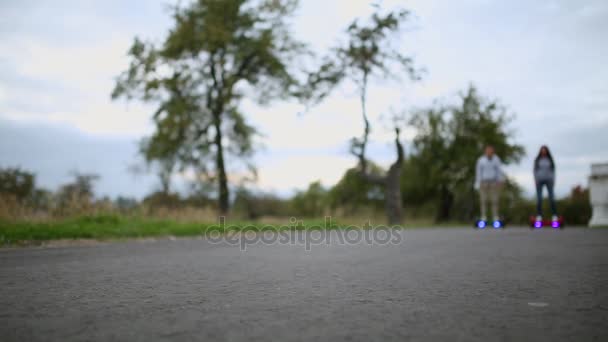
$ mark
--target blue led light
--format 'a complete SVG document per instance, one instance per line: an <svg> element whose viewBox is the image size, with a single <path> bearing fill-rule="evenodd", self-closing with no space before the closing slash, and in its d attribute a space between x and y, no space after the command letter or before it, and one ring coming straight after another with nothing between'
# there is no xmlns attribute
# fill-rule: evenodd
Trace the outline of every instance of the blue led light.
<svg viewBox="0 0 608 342"><path fill-rule="evenodd" d="M493 222L493 227L496 229L501 228L502 225L500 221L497 220Z"/></svg>
<svg viewBox="0 0 608 342"><path fill-rule="evenodd" d="M480 229L484 229L486 226L486 222L482 220L480 220L479 222L478 220L477 227Z"/></svg>

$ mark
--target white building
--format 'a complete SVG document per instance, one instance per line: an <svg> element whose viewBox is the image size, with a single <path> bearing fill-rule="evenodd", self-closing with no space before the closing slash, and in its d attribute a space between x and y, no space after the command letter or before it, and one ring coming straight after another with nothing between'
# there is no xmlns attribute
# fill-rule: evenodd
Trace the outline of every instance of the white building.
<svg viewBox="0 0 608 342"><path fill-rule="evenodd" d="M591 167L591 175L589 180L590 196L590 200L592 208L592 217L589 223L589 227L600 226L608 226L608 163L604 163L600 164L593 164Z"/></svg>

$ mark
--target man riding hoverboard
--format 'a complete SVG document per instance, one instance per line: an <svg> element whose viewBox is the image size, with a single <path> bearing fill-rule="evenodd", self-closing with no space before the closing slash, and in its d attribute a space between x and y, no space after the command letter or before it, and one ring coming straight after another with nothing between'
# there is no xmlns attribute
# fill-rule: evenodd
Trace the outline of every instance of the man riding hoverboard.
<svg viewBox="0 0 608 342"><path fill-rule="evenodd" d="M475 181L474 185L476 190L479 190L481 215L479 220L475 223L477 228L484 229L489 223L487 220L487 202L490 201L493 216L492 227L496 228L500 228L504 227L504 223L500 218L498 210L500 194L505 178L502 168L502 163L500 159L495 153L493 146L489 145L485 147L485 153L477 160L476 167Z"/></svg>

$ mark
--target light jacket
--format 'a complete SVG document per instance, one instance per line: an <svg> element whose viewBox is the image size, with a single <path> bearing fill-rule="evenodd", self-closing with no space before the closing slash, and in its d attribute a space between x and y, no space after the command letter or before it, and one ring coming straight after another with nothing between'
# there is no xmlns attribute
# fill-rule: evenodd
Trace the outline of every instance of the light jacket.
<svg viewBox="0 0 608 342"><path fill-rule="evenodd" d="M504 181L505 177L502 168L502 163L499 157L495 155L490 159L486 155L482 155L477 161L476 166L475 183L475 187L477 190L482 182L500 182Z"/></svg>

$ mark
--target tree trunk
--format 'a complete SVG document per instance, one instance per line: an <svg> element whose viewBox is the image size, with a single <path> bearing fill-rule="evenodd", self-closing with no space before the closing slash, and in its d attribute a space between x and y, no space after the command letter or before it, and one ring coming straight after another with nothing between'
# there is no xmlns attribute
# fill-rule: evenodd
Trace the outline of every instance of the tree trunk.
<svg viewBox="0 0 608 342"><path fill-rule="evenodd" d="M227 177L225 168L224 153L222 142L221 122L220 115L216 114L214 120L214 124L216 132L215 139L214 143L217 149L216 161L216 165L218 180L218 189L219 195L218 200L218 204L220 215L227 215L229 208L229 191L227 183Z"/></svg>
<svg viewBox="0 0 608 342"><path fill-rule="evenodd" d="M386 188L385 192L388 223L391 225L402 225L403 215L400 181L401 181L401 173L404 157L404 152L402 144L400 142L400 129L396 126L395 131L396 136L395 141L397 156L397 160L391 166L386 176L385 184Z"/></svg>
<svg viewBox="0 0 608 342"><path fill-rule="evenodd" d="M403 148L400 142L400 132L399 128L395 128L396 137L395 141L397 153L397 160L393 163L384 177L381 177L370 174L365 170L365 164L360 165L362 166L361 174L365 180L372 183L384 185L385 199L385 206L389 225L398 225L402 224L403 216L402 202L400 182L401 180L401 173L404 157L404 153Z"/></svg>
<svg viewBox="0 0 608 342"><path fill-rule="evenodd" d="M401 192L400 184L402 164L401 162L395 162L390 168L386 177L385 186L385 197L387 214L387 218L389 225L398 225L402 224L403 216Z"/></svg>
<svg viewBox="0 0 608 342"><path fill-rule="evenodd" d="M173 163L166 160L162 160L164 161L161 161L159 175L160 180L161 184L161 189L162 193L166 196L168 196L170 192L171 178L172 173L173 169Z"/></svg>
<svg viewBox="0 0 608 342"><path fill-rule="evenodd" d="M439 205L436 217L436 222L443 222L448 221L451 217L451 210L453 203L454 197L452 193L448 189L445 185L442 185L440 190Z"/></svg>
<svg viewBox="0 0 608 342"><path fill-rule="evenodd" d="M385 177L377 177L367 172L367 161L365 155L369 136L371 129L366 109L366 96L368 77L368 73L364 72L362 80L360 98L361 102L362 116L364 124L364 132L361 144L360 149L356 155L358 156L362 175L367 181L379 184L383 184L385 188L385 205L387 214L387 218L389 225L398 225L402 224L403 214L400 183L401 177L401 172L404 156L403 148L400 142L400 129L395 127L396 136L395 140L397 152L397 159L395 163L391 165L388 172Z"/></svg>
<svg viewBox="0 0 608 342"><path fill-rule="evenodd" d="M368 74L366 71L363 75L362 82L360 90L360 98L362 114L362 117L364 125L364 133L361 141L360 142L359 151L357 151L355 146L355 154L358 158L363 174L367 173L367 161L365 156L366 152L366 148L371 130L371 126L369 120L367 116L366 103L366 95L368 78Z"/></svg>

